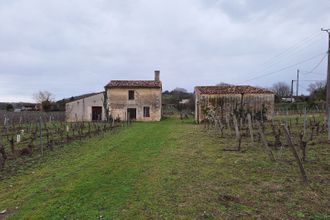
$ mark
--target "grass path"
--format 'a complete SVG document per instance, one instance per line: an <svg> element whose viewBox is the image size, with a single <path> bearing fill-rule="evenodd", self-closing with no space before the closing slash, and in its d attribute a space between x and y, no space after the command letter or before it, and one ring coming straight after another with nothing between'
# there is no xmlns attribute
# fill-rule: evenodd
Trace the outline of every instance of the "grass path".
<svg viewBox="0 0 330 220"><path fill-rule="evenodd" d="M310 177L316 179L309 190L301 187L296 167L285 165L275 165L269 162L261 148L254 147L245 153L225 152L220 149L234 144L232 139L211 138L190 122L183 122L173 119L168 119L161 122L143 123L136 123L115 133L72 144L48 153L46 162L35 167L29 168L26 172L0 182L0 210L7 209L6 217L16 219L164 219L181 218L185 219L216 218L275 218L300 217L327 218L329 214L329 186L326 184L330 177L327 173L329 149L315 156L322 162L306 165L307 171L317 169ZM312 160L315 152L310 152Z"/></svg>
<svg viewBox="0 0 330 220"><path fill-rule="evenodd" d="M97 218L101 216L105 218L121 216L122 207L129 206L133 199L146 200L150 190L148 186L156 184L164 169L168 169L167 162L160 159L162 151L166 148L176 146L176 140L180 135L180 131L175 128L173 121L169 120L161 123L137 123L128 128L124 129L117 134L108 134L103 138L92 139L81 144L76 143L59 152L38 168L30 170L25 174L0 182L0 205L2 209L7 208L9 213L13 213L12 217L19 218Z"/></svg>

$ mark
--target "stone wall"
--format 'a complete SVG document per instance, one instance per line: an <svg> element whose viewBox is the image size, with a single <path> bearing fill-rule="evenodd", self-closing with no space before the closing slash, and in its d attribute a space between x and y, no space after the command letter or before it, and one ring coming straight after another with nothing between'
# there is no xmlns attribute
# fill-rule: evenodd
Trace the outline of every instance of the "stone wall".
<svg viewBox="0 0 330 220"><path fill-rule="evenodd" d="M162 113L161 112L161 88L139 88L135 89L121 88L107 88L107 93L109 105L109 113L115 118L119 118L122 120L127 120L127 108L136 108L136 121L160 121ZM150 117L143 117L143 107L150 107ZM128 90L134 90L134 96L135 94L134 100L128 100Z"/></svg>
<svg viewBox="0 0 330 220"><path fill-rule="evenodd" d="M214 94L210 95L204 94L200 94L196 91L195 115L195 120L198 122L202 121L205 118L204 113L206 107L211 106L219 111L220 115L224 117L228 114L232 113L237 107L239 108L243 104L244 109L247 109L253 112L257 112L262 110L264 104L267 110L267 118L271 118L273 114L274 110L274 94Z"/></svg>
<svg viewBox="0 0 330 220"><path fill-rule="evenodd" d="M98 107L102 107L102 115L101 120L106 120L104 108L103 104L104 98L104 93L101 93L81 99L70 102L66 104L66 119L68 122L83 121L92 121L92 108L93 106Z"/></svg>

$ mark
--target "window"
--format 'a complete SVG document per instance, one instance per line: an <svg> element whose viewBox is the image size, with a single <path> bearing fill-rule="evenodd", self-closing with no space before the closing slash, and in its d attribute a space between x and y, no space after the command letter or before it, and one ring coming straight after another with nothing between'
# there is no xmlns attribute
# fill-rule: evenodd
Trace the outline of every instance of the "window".
<svg viewBox="0 0 330 220"><path fill-rule="evenodd" d="M128 93L128 99L130 100L134 100L134 90L129 90Z"/></svg>
<svg viewBox="0 0 330 220"><path fill-rule="evenodd" d="M146 117L150 117L150 107L143 107L143 116Z"/></svg>

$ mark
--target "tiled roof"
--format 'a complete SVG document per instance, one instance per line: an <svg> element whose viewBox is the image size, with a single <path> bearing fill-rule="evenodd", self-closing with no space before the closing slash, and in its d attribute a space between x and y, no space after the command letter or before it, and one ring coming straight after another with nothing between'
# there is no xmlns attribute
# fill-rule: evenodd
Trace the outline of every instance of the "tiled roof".
<svg viewBox="0 0 330 220"><path fill-rule="evenodd" d="M104 87L109 88L161 88L162 86L162 85L161 81L147 80L112 80Z"/></svg>
<svg viewBox="0 0 330 220"><path fill-rule="evenodd" d="M271 91L266 89L255 87L250 86L246 85L237 85L239 86L233 85L230 85L226 86L199 86L195 87L195 90L199 91L202 94L243 94L241 93L248 94L275 94Z"/></svg>
<svg viewBox="0 0 330 220"><path fill-rule="evenodd" d="M57 102L61 102L68 103L73 102L78 100L87 98L93 96L103 93L105 92L97 92L95 93L90 93L77 96L76 96L69 98L60 100Z"/></svg>

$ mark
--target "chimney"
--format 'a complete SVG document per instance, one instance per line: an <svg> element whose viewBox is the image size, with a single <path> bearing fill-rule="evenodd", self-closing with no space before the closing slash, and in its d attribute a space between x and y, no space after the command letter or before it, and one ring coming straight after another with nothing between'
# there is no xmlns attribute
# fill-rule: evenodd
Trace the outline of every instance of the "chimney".
<svg viewBox="0 0 330 220"><path fill-rule="evenodd" d="M154 78L155 76L154 80L156 81L160 81L160 71L159 70L155 70L154 72L155 74Z"/></svg>

